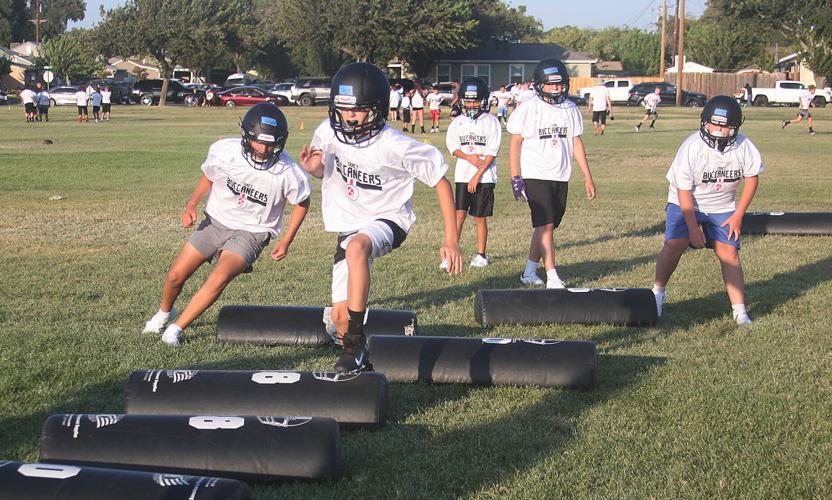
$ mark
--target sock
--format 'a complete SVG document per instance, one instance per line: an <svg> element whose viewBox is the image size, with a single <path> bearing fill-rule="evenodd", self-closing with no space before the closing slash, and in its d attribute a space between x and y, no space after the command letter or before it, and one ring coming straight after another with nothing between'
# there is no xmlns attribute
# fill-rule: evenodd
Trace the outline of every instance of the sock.
<svg viewBox="0 0 832 500"><path fill-rule="evenodd" d="M747 312L745 304L732 304L732 314L734 319L743 314L747 314Z"/></svg>
<svg viewBox="0 0 832 500"><path fill-rule="evenodd" d="M163 311L160 308L156 314L157 315L165 317L167 317L170 315L171 311Z"/></svg>
<svg viewBox="0 0 832 500"><path fill-rule="evenodd" d="M366 311L356 311L348 310L348 336L363 336L363 329L366 316Z"/></svg>
<svg viewBox="0 0 832 500"><path fill-rule="evenodd" d="M809 127L809 131L810 133L813 132L813 128L811 127Z"/></svg>
<svg viewBox="0 0 832 500"><path fill-rule="evenodd" d="M483 252L478 252L478 255L482 257L482 258L486 258L486 254Z"/></svg>
<svg viewBox="0 0 832 500"><path fill-rule="evenodd" d="M666 288L667 287L663 286L654 285L652 289L652 290L655 295L664 294L665 294L665 290Z"/></svg>
<svg viewBox="0 0 832 500"><path fill-rule="evenodd" d="M524 276L531 276L535 274L538 267L538 263L530 260L527 260L527 265L526 263L525 269L523 273Z"/></svg>
<svg viewBox="0 0 832 500"><path fill-rule="evenodd" d="M640 128L642 124L640 123L636 125L636 128L639 129L640 129Z"/></svg>
<svg viewBox="0 0 832 500"><path fill-rule="evenodd" d="M548 280L555 280L562 281L558 275L556 268L551 269L546 271L547 279Z"/></svg>
<svg viewBox="0 0 832 500"><path fill-rule="evenodd" d="M165 335L169 333L174 334L179 334L184 330L175 324L171 324L166 327L166 328L163 334Z"/></svg>

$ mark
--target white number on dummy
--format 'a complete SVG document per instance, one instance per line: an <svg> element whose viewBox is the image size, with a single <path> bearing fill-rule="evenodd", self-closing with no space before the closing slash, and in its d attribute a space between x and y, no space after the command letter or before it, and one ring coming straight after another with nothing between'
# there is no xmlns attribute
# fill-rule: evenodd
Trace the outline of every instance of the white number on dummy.
<svg viewBox="0 0 832 500"><path fill-rule="evenodd" d="M265 371L263 372L259 372L252 375L252 381L259 384L291 384L299 382L302 374L295 372Z"/></svg>
<svg viewBox="0 0 832 500"><path fill-rule="evenodd" d="M195 428L205 430L228 429L237 429L243 427L244 423L244 419L240 417L214 416L194 416L189 419L189 425Z"/></svg>

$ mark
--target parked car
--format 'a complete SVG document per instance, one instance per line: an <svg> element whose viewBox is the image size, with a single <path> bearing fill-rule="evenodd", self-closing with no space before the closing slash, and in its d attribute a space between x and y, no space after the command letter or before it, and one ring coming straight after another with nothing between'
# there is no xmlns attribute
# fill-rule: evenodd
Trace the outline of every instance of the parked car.
<svg viewBox="0 0 832 500"><path fill-rule="evenodd" d="M130 100L148 106L158 103L161 96L161 91L163 80L159 79L139 80L132 88L130 92ZM183 103L193 93L181 83L175 80L169 80L166 97L166 102L173 103Z"/></svg>
<svg viewBox="0 0 832 500"><path fill-rule="evenodd" d="M224 85L226 87L241 86L254 84L255 80L252 76L246 73L238 73L228 76Z"/></svg>
<svg viewBox="0 0 832 500"><path fill-rule="evenodd" d="M454 96L454 92L452 83L448 82L438 83L433 85L438 88L440 94L444 99L442 104L450 106ZM431 88L428 90L432 90L432 86Z"/></svg>
<svg viewBox="0 0 832 500"><path fill-rule="evenodd" d="M242 86L240 87L234 87L223 92L219 93L220 104L227 107L231 107L252 105L264 102L273 102L279 106L288 104L288 100L284 96L272 95L257 87L251 86Z"/></svg>
<svg viewBox="0 0 832 500"><path fill-rule="evenodd" d="M117 81L110 78L93 79L88 83L101 89L105 86L109 86L111 93L111 103L118 104L129 103L130 84L127 82Z"/></svg>
<svg viewBox="0 0 832 500"><path fill-rule="evenodd" d="M752 97L754 106L779 105L799 105L800 97L808 90L808 86L798 81L781 80L776 82L774 88L752 88ZM824 89L817 89L814 99L814 105L821 107L825 106L828 102L832 102L832 96Z"/></svg>
<svg viewBox="0 0 832 500"><path fill-rule="evenodd" d="M566 97L571 100L577 105L580 106L584 106L588 104L588 100L582 96L578 95L571 94Z"/></svg>
<svg viewBox="0 0 832 500"><path fill-rule="evenodd" d="M331 83L331 79L322 77L305 77L297 79L291 89L291 101L303 106L310 106L315 104L329 101L330 97Z"/></svg>
<svg viewBox="0 0 832 500"><path fill-rule="evenodd" d="M600 85L607 87L611 102L627 102L633 85L632 81L629 79L614 79L603 81ZM578 95L587 100L594 87L586 87L578 89Z"/></svg>
<svg viewBox="0 0 832 500"><path fill-rule="evenodd" d="M675 104L677 90L676 85L668 82L643 82L633 86L629 93L627 104L633 106L642 105L643 98L649 93L652 93L657 87L661 89L660 95L661 99L659 105L666 106ZM688 107L703 107L707 99L707 95L696 92L690 92L682 90L682 105Z"/></svg>
<svg viewBox="0 0 832 500"><path fill-rule="evenodd" d="M8 100L7 94L5 90L1 89L0 90L0 104L6 104Z"/></svg>
<svg viewBox="0 0 832 500"><path fill-rule="evenodd" d="M75 95L78 90L78 87L64 86L59 87L54 87L48 90L51 96L50 103L51 106L64 105L68 105L75 106L76 104Z"/></svg>
<svg viewBox="0 0 832 500"><path fill-rule="evenodd" d="M294 83L281 83L277 84L266 90L270 94L285 97L288 104L292 102L292 94L291 90Z"/></svg>

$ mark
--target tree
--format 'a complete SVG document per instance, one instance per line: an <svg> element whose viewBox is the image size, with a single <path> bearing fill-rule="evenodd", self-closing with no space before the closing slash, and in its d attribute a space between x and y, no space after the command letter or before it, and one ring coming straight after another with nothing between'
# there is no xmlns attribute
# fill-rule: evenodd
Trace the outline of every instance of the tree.
<svg viewBox="0 0 832 500"><path fill-rule="evenodd" d="M0 43L6 44L10 41L34 40L35 36L35 27L31 20L35 18L35 0L0 0ZM83 20L87 3L83 0L38 0L41 20L46 21L40 24L40 36L42 40L62 34L66 29L69 21L78 21Z"/></svg>
<svg viewBox="0 0 832 500"><path fill-rule="evenodd" d="M615 27L598 30L577 28L573 26L566 26L548 31L541 37L544 42L558 44L570 50L585 51L600 59L609 60L616 60L622 62L624 69L631 72L648 75L658 74L659 68L660 45L661 41L658 34L633 28L624 29Z"/></svg>
<svg viewBox="0 0 832 500"><path fill-rule="evenodd" d="M733 23L731 29L725 29L724 20L704 18L698 21L688 22L686 29L686 55L688 59L714 68L728 70L738 69L753 65L765 66L769 59L766 52L766 30L755 22L749 20Z"/></svg>
<svg viewBox="0 0 832 500"><path fill-rule="evenodd" d="M63 77L68 85L75 79L93 76L103 68L103 64L85 52L77 39L71 35L66 35L50 38L41 44L39 57L35 62L36 66L42 67L47 65L52 67L53 72Z"/></svg>
<svg viewBox="0 0 832 500"><path fill-rule="evenodd" d="M511 7L501 1L487 0L470 0L469 4L472 12L472 17L477 23L471 33L475 46L492 39L500 41L513 42L532 40L542 35L542 24L537 18L527 15L525 6Z"/></svg>

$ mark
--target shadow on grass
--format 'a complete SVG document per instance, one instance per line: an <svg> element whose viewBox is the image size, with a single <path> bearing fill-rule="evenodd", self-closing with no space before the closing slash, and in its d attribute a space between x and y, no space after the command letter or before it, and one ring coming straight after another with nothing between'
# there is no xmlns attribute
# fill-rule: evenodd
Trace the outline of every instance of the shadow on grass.
<svg viewBox="0 0 832 500"><path fill-rule="evenodd" d="M562 249L581 246L590 245L623 238L651 237L665 232L665 222L662 221L647 227L630 231L621 235L617 234L608 234L597 237L598 238L576 241L568 241L561 244L556 244L556 249Z"/></svg>
<svg viewBox="0 0 832 500"><path fill-rule="evenodd" d="M728 315L730 310L726 293L723 289L709 295L666 305L663 317L655 329L614 329L592 338L606 350L611 350L636 346L649 338L654 338L668 336L679 330L686 330ZM751 318L759 321L779 307L800 297L821 284L832 280L832 256L813 263L803 265L794 270L778 274L768 280L746 283L746 300Z"/></svg>

